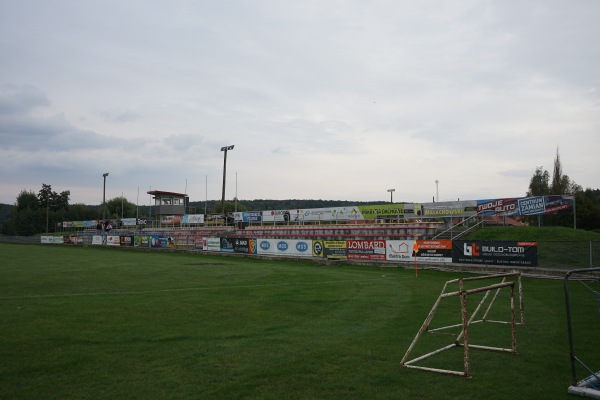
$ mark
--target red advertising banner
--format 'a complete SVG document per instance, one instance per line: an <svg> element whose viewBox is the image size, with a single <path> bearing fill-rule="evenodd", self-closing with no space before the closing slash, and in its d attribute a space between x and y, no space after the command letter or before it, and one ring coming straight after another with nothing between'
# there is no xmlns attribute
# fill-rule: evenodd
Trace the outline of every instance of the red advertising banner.
<svg viewBox="0 0 600 400"><path fill-rule="evenodd" d="M351 260L378 260L385 261L386 257L386 252L385 248L386 244L386 240L346 240L346 246L347 258Z"/></svg>

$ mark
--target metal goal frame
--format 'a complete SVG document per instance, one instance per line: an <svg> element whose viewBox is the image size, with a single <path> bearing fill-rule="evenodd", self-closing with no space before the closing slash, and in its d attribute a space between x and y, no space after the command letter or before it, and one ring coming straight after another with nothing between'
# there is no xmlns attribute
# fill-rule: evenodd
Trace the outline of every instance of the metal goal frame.
<svg viewBox="0 0 600 400"><path fill-rule="evenodd" d="M522 283L520 272L507 273L455 279L446 282L441 292L428 315L399 364L405 367L446 374L462 376L467 378L471 378L470 363L470 349L481 349L516 354L516 326L525 324ZM506 348L472 344L469 340L469 327L473 324L484 322L509 324L511 328L511 346ZM463 327L453 343L413 359L408 359L418 341L426 332L433 333L455 327ZM451 297L459 297L461 308L461 323L429 330L431 323L442 300ZM459 346L463 346L463 361L464 367L462 371L429 367L415 364L434 355ZM487 317L502 288L511 288L510 301L511 315L509 321L490 320ZM469 295L485 292L483 297L473 312L469 315L467 306ZM465 282L496 279L502 278L500 282L478 287L471 289L465 289ZM520 317L518 323L516 316L515 295L515 279L517 283L519 310ZM476 319L488 299L492 295L483 315L480 319ZM447 291L447 286L458 283L458 290L452 291ZM516 278L513 280L506 280L511 277Z"/></svg>

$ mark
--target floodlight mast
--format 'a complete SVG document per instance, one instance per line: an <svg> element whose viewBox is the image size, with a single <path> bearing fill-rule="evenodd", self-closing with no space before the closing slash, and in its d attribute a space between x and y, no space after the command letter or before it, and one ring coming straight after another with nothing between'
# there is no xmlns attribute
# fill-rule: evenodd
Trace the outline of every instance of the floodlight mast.
<svg viewBox="0 0 600 400"><path fill-rule="evenodd" d="M395 189L389 189L386 191L390 192L390 202L393 203L393 191L394 193Z"/></svg>
<svg viewBox="0 0 600 400"><path fill-rule="evenodd" d="M106 179L109 174L108 172L103 174L103 182L104 180L103 189L103 201L102 205L103 211L103 224L105 221L106 208L105 205L105 199L106 183Z"/></svg>
<svg viewBox="0 0 600 400"><path fill-rule="evenodd" d="M226 176L226 168L227 154L228 150L232 150L234 149L234 145L229 145L231 146L225 146L220 149L224 152L224 161L223 174L222 195L222 201L221 203L222 207L222 211L223 217L226 222L225 215L225 198Z"/></svg>

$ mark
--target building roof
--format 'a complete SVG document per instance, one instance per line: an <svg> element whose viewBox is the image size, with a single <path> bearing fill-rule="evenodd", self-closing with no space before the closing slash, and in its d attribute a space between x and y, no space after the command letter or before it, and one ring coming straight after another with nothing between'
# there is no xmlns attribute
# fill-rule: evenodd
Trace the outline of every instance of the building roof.
<svg viewBox="0 0 600 400"><path fill-rule="evenodd" d="M158 196L156 195L167 195L181 197L188 197L188 195L187 194L172 192L165 191L151 190L153 191L148 191L147 194Z"/></svg>

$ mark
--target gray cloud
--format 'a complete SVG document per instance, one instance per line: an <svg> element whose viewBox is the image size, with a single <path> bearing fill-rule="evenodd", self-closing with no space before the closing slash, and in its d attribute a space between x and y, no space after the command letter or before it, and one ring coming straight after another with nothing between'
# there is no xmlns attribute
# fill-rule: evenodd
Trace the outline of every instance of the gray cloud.
<svg viewBox="0 0 600 400"><path fill-rule="evenodd" d="M77 183L82 198L94 191L98 172L110 167L110 184L126 193L132 185L177 190L168 187L188 178L191 197L204 198L204 181L209 176L209 192L220 193L223 145L236 144L228 160L228 171L240 172L240 198L296 197L335 198L352 195L358 200L386 200L388 186L395 185L400 201L430 199L434 180L439 179L448 198L487 197L524 194L536 165L550 166L558 145L565 172L580 185L597 187L600 120L598 26L599 2L555 0L484 2L467 0L418 2L389 0L330 2L192 2L176 0L166 5L159 1L132 2L98 1L85 2L25 0L6 3L0 16L0 84L0 156L11 161L9 178L17 182L37 182L41 173L55 171L57 160L68 159L73 172L64 176L64 184ZM2 191L9 203L17 194L12 186ZM314 177L332 177L324 183Z"/></svg>

